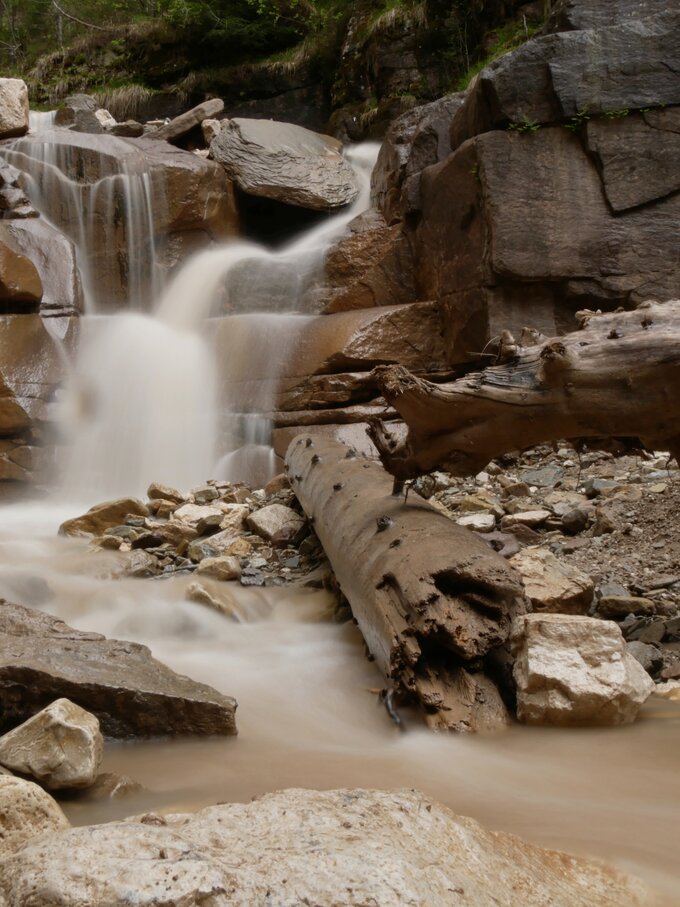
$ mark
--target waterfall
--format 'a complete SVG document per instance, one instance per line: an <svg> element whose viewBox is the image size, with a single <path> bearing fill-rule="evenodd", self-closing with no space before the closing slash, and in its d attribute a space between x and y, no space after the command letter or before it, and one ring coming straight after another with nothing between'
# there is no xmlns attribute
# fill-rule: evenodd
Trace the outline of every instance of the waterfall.
<svg viewBox="0 0 680 907"><path fill-rule="evenodd" d="M235 241L197 254L187 261L160 296L151 314L124 313L84 318L76 381L67 397L68 453L63 484L68 496L91 501L105 497L142 492L152 480L161 481L185 489L212 477L261 483L275 472L274 456L270 443L271 425L264 415L274 407L277 382L301 329L311 318L299 312L302 296L322 271L326 251L353 218L369 205L370 173L379 147L369 144L347 152L361 183L361 193L352 206L310 230L276 252L253 243Z"/></svg>
<svg viewBox="0 0 680 907"><path fill-rule="evenodd" d="M50 127L47 114L43 118L33 114L36 127L33 134L17 140L0 150L0 156L25 173L26 191L33 204L40 213L74 242L85 295L86 312L101 312L117 307L144 309L148 299L155 299L160 291L162 270L158 262L154 214L165 202L160 179L153 180L145 163L143 151L113 137L105 137L105 143L115 143L115 153L108 154L100 136L79 135L79 147L69 143L70 131Z"/></svg>

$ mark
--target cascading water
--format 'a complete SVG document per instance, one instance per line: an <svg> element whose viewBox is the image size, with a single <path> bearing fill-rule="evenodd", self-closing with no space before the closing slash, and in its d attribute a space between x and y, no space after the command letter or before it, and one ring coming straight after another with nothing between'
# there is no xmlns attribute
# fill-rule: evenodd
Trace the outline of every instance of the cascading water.
<svg viewBox="0 0 680 907"><path fill-rule="evenodd" d="M161 296L151 315L125 313L83 319L76 380L65 409L71 442L65 469L64 488L69 498L76 496L85 500L141 492L155 479L186 489L210 477L262 482L274 473L274 456L269 442L270 424L262 415L273 408L277 380L307 315L294 314L302 297L320 271L327 247L353 217L368 206L370 173L378 148L373 145L348 152L357 169L362 189L353 205L275 253L252 243L235 242L196 255L184 265ZM220 306L243 313L205 322ZM218 351L214 344L216 332L222 340ZM219 359L220 384L218 388L216 355Z"/></svg>

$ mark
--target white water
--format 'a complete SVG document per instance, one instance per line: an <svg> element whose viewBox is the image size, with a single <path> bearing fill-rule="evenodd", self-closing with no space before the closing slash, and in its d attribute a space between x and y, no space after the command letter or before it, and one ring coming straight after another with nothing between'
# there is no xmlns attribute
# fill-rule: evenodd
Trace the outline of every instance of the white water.
<svg viewBox="0 0 680 907"><path fill-rule="evenodd" d="M157 257L154 215L165 203L161 180L152 180L143 156L131 145L119 145L124 153L118 158L100 153L104 147L97 144L97 137L80 138L86 145L91 142L94 148L93 157L69 144L69 131L50 127L48 114L33 114L35 133L14 142L0 151L1 156L26 174L26 192L38 211L73 241L85 296L86 313L106 311L121 305L136 310L148 309L148 300L157 298L162 286L162 272ZM122 258L114 261L110 254L112 249L120 249ZM88 172L95 166L92 162L113 172Z"/></svg>
<svg viewBox="0 0 680 907"><path fill-rule="evenodd" d="M128 494L141 494L151 481L162 481L185 490L211 477L264 483L275 471L269 423L261 414L273 409L277 382L293 347L298 330L309 318L294 314L302 297L320 271L329 245L369 203L370 174L378 147L370 144L348 152L361 181L361 193L353 205L275 253L253 243L235 242L197 254L181 268L162 295L150 315L123 313L84 319L75 377L64 409L70 439L63 483L68 498L88 502ZM207 322L208 316L237 308L245 313Z"/></svg>

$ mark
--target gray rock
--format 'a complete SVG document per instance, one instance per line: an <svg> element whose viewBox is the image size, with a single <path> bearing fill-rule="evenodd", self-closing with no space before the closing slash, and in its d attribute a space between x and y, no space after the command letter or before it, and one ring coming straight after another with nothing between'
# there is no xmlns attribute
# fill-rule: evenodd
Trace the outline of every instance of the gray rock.
<svg viewBox="0 0 680 907"><path fill-rule="evenodd" d="M336 140L288 123L237 118L225 121L220 132L210 145L210 157L222 164L230 178L247 194L275 199L293 205L319 210L344 206L358 195L358 187L352 170L340 153L340 143Z"/></svg>
<svg viewBox="0 0 680 907"><path fill-rule="evenodd" d="M529 485L534 485L542 487L554 487L564 476L564 471L561 467L553 466L546 466L534 469L526 469L521 472L521 480Z"/></svg>
<svg viewBox="0 0 680 907"><path fill-rule="evenodd" d="M517 687L517 713L519 720L529 724L572 725L619 725L634 721L640 708L653 690L654 684L636 659L627 652L621 631L615 623L582 616L555 614L531 614L516 618L512 633L512 647L516 658L513 673Z"/></svg>
<svg viewBox="0 0 680 907"><path fill-rule="evenodd" d="M563 531L569 534L575 535L583 531L587 528L590 518L587 511L580 508L571 509L562 515L561 520L561 524Z"/></svg>
<svg viewBox="0 0 680 907"><path fill-rule="evenodd" d="M664 660L663 655L656 645L648 644L637 641L631 641L626 644L626 649L629 654L633 656L650 675L654 674L663 666Z"/></svg>
<svg viewBox="0 0 680 907"><path fill-rule="evenodd" d="M29 130L29 111L28 92L26 84L23 80L12 78L0 78L0 139L22 136Z"/></svg>
<svg viewBox="0 0 680 907"><path fill-rule="evenodd" d="M201 103L190 110L180 115L149 134L153 138L165 140L169 142L173 142L185 135L205 120L213 118L224 111L224 103L221 99L215 98Z"/></svg>
<svg viewBox="0 0 680 907"><path fill-rule="evenodd" d="M4 858L36 836L69 828L70 824L57 803L41 788L36 784L7 774L0 774L0 859Z"/></svg>
<svg viewBox="0 0 680 907"><path fill-rule="evenodd" d="M0 764L21 775L30 775L50 790L83 788L93 784L103 756L103 740L97 718L67 699L63 698L55 701L32 717L0 738Z"/></svg>
<svg viewBox="0 0 680 907"><path fill-rule="evenodd" d="M81 632L44 613L0 600L0 712L4 728L22 722L58 697L66 697L97 716L104 734L113 737L167 734L236 734L234 717L236 701L207 686L175 673L152 657L148 648L134 643L108 639L99 634Z"/></svg>
<svg viewBox="0 0 680 907"><path fill-rule="evenodd" d="M613 904L642 907L652 899L642 882L603 865L534 846L514 836L488 831L472 819L460 817L416 791L323 791L289 790L267 795L249 804L221 804L190 815L155 816L70 830L26 844L17 854L0 861L0 895L8 904L38 907L133 904L138 907L189 907L193 905L317 905L321 907L436 905L494 907L609 907Z"/></svg>

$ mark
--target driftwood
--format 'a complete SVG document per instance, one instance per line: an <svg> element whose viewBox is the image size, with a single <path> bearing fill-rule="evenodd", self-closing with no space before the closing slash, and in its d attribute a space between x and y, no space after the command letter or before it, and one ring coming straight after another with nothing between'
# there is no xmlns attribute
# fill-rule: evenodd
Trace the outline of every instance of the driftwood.
<svg viewBox="0 0 680 907"><path fill-rule="evenodd" d="M391 684L391 698L413 701L423 709L427 723L434 727L461 730L492 729L507 724L508 714L497 688L485 671L491 651L506 641L513 616L525 610L521 582L508 563L471 532L458 526L414 493L407 498L392 495L392 482L377 462L363 459L338 442L300 435L289 446L285 464L295 493L310 517L373 658Z"/></svg>
<svg viewBox="0 0 680 907"><path fill-rule="evenodd" d="M383 465L396 478L396 485L440 467L460 476L477 472L493 458L511 450L521 450L541 442L560 439L607 438L636 438L647 449L669 450L677 458L680 453L680 300L661 304L643 303L633 311L606 314L579 312L582 330L523 348L507 335L499 351L500 363L449 383L438 385L418 378L400 366L382 366L372 372L386 401L397 410L409 430L404 440L397 441L380 419L372 418L368 432L378 449Z"/></svg>

